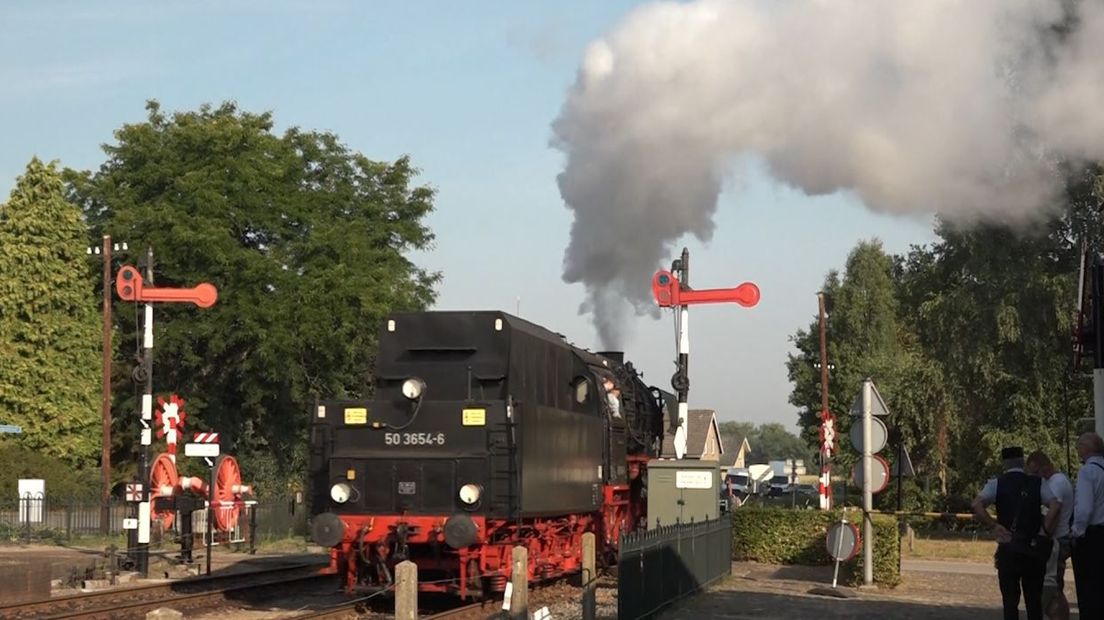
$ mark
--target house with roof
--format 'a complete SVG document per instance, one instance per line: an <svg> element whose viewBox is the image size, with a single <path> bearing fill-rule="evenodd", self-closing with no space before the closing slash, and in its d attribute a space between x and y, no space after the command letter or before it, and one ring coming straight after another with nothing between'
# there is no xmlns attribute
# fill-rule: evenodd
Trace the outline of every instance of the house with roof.
<svg viewBox="0 0 1104 620"><path fill-rule="evenodd" d="M715 411L710 409L690 409L687 413L687 441L685 459L719 462L724 451L716 418ZM661 454L662 458L675 458L674 441L674 433L672 429L664 434Z"/></svg>
<svg viewBox="0 0 1104 620"><path fill-rule="evenodd" d="M751 450L747 437L741 437L734 457L729 468L735 468L742 469L747 467L747 460Z"/></svg>

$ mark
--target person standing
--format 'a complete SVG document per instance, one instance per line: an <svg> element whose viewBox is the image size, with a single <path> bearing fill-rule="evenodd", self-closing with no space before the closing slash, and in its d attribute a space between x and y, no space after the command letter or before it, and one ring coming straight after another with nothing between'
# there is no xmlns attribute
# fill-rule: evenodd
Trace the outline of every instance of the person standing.
<svg viewBox="0 0 1104 620"><path fill-rule="evenodd" d="M1022 589L1028 620L1043 620L1041 597L1046 564L1050 551L1049 536L1055 529L1060 512L1060 505L1049 488L1040 477L1025 474L1023 451L1021 447L1009 447L1002 450L1001 456L1004 472L999 478L990 479L971 505L979 521L992 529L998 544L996 560L1005 620L1019 620L1018 608ZM991 504L996 504L997 518L995 522L985 509ZM1048 508L1047 517L1043 519L1041 509L1044 505ZM1040 528L1046 533L1043 538L1039 536Z"/></svg>
<svg viewBox="0 0 1104 620"><path fill-rule="evenodd" d="M1098 434L1090 432L1082 435L1077 440L1076 449L1083 464L1078 473L1075 489L1075 504L1070 532L1073 541L1072 560L1080 618L1104 618L1104 442Z"/></svg>
<svg viewBox="0 0 1104 620"><path fill-rule="evenodd" d="M1046 616L1052 620L1068 620L1070 616L1069 604L1064 593L1064 579L1067 561L1071 551L1069 535L1071 518L1074 507L1074 491L1072 483L1064 473L1057 471L1051 459L1042 451L1035 451L1027 457L1025 473L1042 477L1053 493L1060 504L1061 508L1053 535L1054 543L1046 568L1042 596L1042 605Z"/></svg>

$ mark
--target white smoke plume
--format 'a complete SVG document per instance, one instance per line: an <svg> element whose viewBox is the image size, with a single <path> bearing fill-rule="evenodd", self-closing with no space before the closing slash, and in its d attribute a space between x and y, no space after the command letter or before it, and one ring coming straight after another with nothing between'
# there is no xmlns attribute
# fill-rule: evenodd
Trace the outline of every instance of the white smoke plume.
<svg viewBox="0 0 1104 620"><path fill-rule="evenodd" d="M592 312L604 346L620 346L629 308L655 313L648 283L655 268L668 265L677 241L689 232L705 242L711 238L718 195L737 158L759 157L774 178L813 196L847 190L872 209L891 213L937 213L951 220L1029 221L1052 205L1060 185L1053 170L1056 160L1104 159L1104 1L1090 0L700 0L686 4L660 3L641 7L587 50L576 81L553 128L553 144L568 156L559 180L560 193L575 217L564 263L564 281L584 283L588 294L582 310Z"/></svg>

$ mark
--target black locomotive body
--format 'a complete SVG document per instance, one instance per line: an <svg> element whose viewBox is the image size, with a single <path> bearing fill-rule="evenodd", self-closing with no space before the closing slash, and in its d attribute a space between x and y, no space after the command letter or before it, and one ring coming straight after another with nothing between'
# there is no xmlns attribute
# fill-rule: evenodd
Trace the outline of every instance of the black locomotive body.
<svg viewBox="0 0 1104 620"><path fill-rule="evenodd" d="M374 398L368 401L332 400L318 402L312 414L310 463L312 531L315 541L332 548L333 567L344 574L347 590L388 585L396 562L409 559L419 564L419 574L440 585L427 587L466 595L504 587L512 546L529 546L531 577L541 580L578 569L581 534L594 531L604 551L612 550L621 531L634 529L644 518L643 486L646 463L658 451L670 394L643 384L635 370L616 353L596 354L570 345L560 335L504 312L404 312L387 317L380 331Z"/></svg>

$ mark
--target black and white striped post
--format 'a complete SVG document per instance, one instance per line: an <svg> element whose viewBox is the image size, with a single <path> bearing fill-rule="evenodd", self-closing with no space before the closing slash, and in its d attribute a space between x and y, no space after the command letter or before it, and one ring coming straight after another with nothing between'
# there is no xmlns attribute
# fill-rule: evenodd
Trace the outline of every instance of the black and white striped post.
<svg viewBox="0 0 1104 620"><path fill-rule="evenodd" d="M153 305L147 301L144 308L143 335L143 349L142 364L145 377L145 389L141 403L141 447L140 468L141 500L138 505L138 525L136 559L136 567L142 578L147 578L149 573L150 511L150 449L152 438L153 350ZM146 281L153 285L153 247L147 247Z"/></svg>

